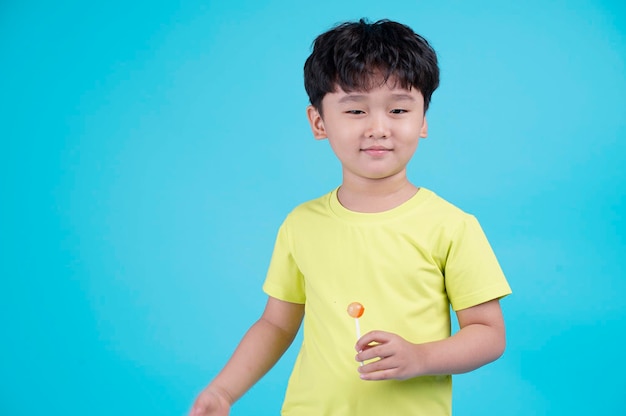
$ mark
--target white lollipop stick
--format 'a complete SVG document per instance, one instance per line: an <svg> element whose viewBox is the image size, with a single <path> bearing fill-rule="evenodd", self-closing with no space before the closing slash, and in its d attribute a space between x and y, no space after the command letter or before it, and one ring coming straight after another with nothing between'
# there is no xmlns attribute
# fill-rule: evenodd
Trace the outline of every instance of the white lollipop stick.
<svg viewBox="0 0 626 416"><path fill-rule="evenodd" d="M355 322L356 334L357 341L361 338L361 334L359 320L358 318L355 318ZM365 365L364 364L361 360L360 365L361 366Z"/></svg>
<svg viewBox="0 0 626 416"><path fill-rule="evenodd" d="M348 305L347 311L349 315L355 319L355 325L357 341L361 338L361 334L359 320L358 318L364 313L364 309L363 305L358 302L354 302ZM363 366L363 362L360 362L360 365Z"/></svg>

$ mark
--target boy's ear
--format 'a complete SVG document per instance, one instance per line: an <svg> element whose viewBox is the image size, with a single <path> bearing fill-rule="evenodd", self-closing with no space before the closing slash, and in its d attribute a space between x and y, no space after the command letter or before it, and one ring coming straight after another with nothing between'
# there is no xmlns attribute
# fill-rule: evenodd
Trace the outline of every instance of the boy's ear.
<svg viewBox="0 0 626 416"><path fill-rule="evenodd" d="M428 125L426 117L424 117L424 119L422 127L420 131L420 137L423 138L427 138L428 134Z"/></svg>
<svg viewBox="0 0 626 416"><path fill-rule="evenodd" d="M324 139L328 138L325 129L323 120L318 110L314 106L310 105L307 108L307 115L313 134L314 138L318 140Z"/></svg>

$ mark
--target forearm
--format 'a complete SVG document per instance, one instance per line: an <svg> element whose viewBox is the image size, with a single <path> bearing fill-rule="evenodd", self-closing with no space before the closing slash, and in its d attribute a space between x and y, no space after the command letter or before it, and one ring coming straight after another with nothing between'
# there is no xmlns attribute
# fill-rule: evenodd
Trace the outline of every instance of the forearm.
<svg viewBox="0 0 626 416"><path fill-rule="evenodd" d="M473 324L465 327L449 338L439 341L415 345L416 362L422 363L419 372L425 375L459 374L474 370L497 359L503 354L505 346L504 328L496 328L480 324Z"/></svg>
<svg viewBox="0 0 626 416"><path fill-rule="evenodd" d="M451 337L438 341L418 344L410 342L396 334L380 331L373 331L366 334L357 341L356 348L359 352L356 357L357 361L370 361L357 369L365 380L405 379L428 375L456 374L471 371L496 359L503 354L505 343L505 327L498 300L497 299L456 312L461 330Z"/></svg>
<svg viewBox="0 0 626 416"><path fill-rule="evenodd" d="M247 332L225 366L215 379L209 384L208 389L213 389L226 396L228 401L232 404L237 400L261 378L276 363L293 341L295 334L286 331L262 317Z"/></svg>

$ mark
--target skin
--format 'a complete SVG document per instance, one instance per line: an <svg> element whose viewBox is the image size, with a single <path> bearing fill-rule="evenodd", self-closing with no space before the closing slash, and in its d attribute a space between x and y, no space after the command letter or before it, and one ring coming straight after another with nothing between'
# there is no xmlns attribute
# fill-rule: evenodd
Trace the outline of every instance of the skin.
<svg viewBox="0 0 626 416"><path fill-rule="evenodd" d="M264 311L260 319L252 325L223 369L209 385L198 396L190 412L190 416L228 416L232 404L237 400L273 366L291 344L300 326L304 313L304 305L291 303L269 297Z"/></svg>
<svg viewBox="0 0 626 416"><path fill-rule="evenodd" d="M307 115L315 138L319 140L328 139L332 149L342 165L343 181L338 194L340 201L346 208L360 212L380 212L402 204L417 192L417 188L407 180L406 167L415 152L420 138L427 138L428 127L424 112L424 101L420 92L414 89L410 91L389 86L396 83L390 82L367 92L357 92L347 93L339 89L335 92L326 94L322 101L323 114L313 106L307 107Z"/></svg>
<svg viewBox="0 0 626 416"><path fill-rule="evenodd" d="M323 98L321 106L323 113L311 105L307 109L307 115L315 138L319 140L327 139L342 166L343 179L338 195L340 202L348 209L359 212L379 212L391 209L405 202L418 192L418 188L407 180L406 167L417 148L419 140L427 137L428 128L424 110L424 101L420 91L397 88L393 80L366 92L346 92L339 89ZM368 332L357 341L355 360L359 362L374 360L362 366L355 366L363 380L407 379L424 375L455 374L471 371L498 358L505 349L505 328L498 299L456 312L460 330L449 338L431 343L413 344L396 334L380 331ZM304 305L289 303L270 297L262 316L247 332L223 370L199 395L191 411L191 416L227 416L234 402L239 398L275 364L292 342L301 324L304 313Z"/></svg>
<svg viewBox="0 0 626 416"><path fill-rule="evenodd" d="M457 312L460 329L456 334L444 340L421 344L410 343L398 335L381 331L369 332L359 339L355 347L358 352L354 360L361 362L374 359L377 360L357 368L363 380L378 380L395 379L402 380L425 375L459 374L471 371L499 358L505 350L505 328L499 301L493 300Z"/></svg>

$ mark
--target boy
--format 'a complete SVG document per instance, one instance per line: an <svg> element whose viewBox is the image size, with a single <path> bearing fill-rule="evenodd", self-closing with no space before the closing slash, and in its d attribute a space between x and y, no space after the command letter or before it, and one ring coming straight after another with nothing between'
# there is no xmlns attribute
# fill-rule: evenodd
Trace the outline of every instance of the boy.
<svg viewBox="0 0 626 416"><path fill-rule="evenodd" d="M427 136L426 110L439 79L436 55L427 41L402 24L384 20L373 23L362 21L339 25L315 39L312 55L305 62L305 87L311 102L307 114L315 139L327 139L342 166L343 180L339 189L293 209L280 228L263 290L270 296L261 318L250 328L224 369L196 399L191 415L228 415L231 405L271 368L290 345L304 318L303 342L289 382L281 414L303 416L342 415L451 415L451 374L471 371L498 358L505 349L505 331L499 300L511 291L477 221L428 190L417 187L407 180L406 167L416 149L419 139ZM352 301L360 301L366 309L359 322L367 332L354 344L354 323L345 310ZM456 312L460 330L450 337L450 304Z"/></svg>

